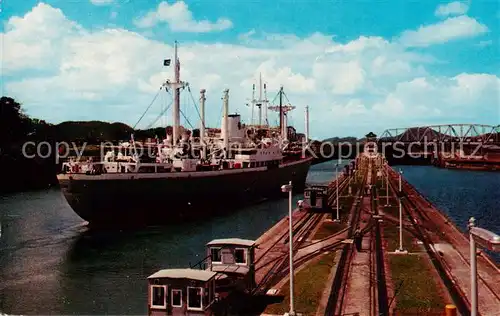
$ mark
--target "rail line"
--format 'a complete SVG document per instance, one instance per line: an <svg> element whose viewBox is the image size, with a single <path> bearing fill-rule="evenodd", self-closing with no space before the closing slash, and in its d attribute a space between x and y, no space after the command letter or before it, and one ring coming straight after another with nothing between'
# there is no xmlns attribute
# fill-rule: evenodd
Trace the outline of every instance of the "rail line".
<svg viewBox="0 0 500 316"><path fill-rule="evenodd" d="M470 303L467 301L463 292L452 277L447 273L444 261L432 250L434 249L433 244L425 229L421 229L425 226L416 223L414 216L412 214L412 208L414 208L418 215L420 212L411 200L410 198L402 199L402 206L405 213L409 218L412 225L419 236L419 240L422 242L425 249L433 264L456 305L457 308L462 315L470 315ZM389 185L395 197L403 197L405 191L400 195L396 187L394 175L390 175L389 180L390 178ZM425 215L420 214L421 219L423 219Z"/></svg>
<svg viewBox="0 0 500 316"><path fill-rule="evenodd" d="M281 243L279 242L284 243L285 239L287 240L288 238L288 233L289 235L288 229L287 229L278 236L280 237L275 238L274 242L262 253L257 257L255 261L255 265L259 264L263 258L265 258L268 253L278 244ZM299 218L297 219L296 219L292 225L292 228L294 232L301 226L305 224L303 223L310 218L312 214L310 213L305 212L301 211L295 211L292 215L292 218L294 214L295 215ZM264 243L263 241L261 244Z"/></svg>
<svg viewBox="0 0 500 316"><path fill-rule="evenodd" d="M447 265L443 258L436 253L432 239L428 234L427 231L436 232L440 230L436 222L432 221L426 213L424 213L417 203L416 199L420 198L423 196L415 191L411 185L406 181L402 180L402 197L407 197L402 200L405 211L413 226L418 230L422 231L423 236L429 244L431 253L437 258L443 267L443 271L449 278L456 289L456 291L460 296L458 304L465 305L463 306L465 312L470 313L470 304L465 294L459 286L453 276L448 276L447 269ZM435 238L439 240L445 240L453 247L461 258L463 263L470 269L470 263L466 258L468 254L464 254L459 247L455 247L455 243L449 241L452 236L441 235L435 234ZM500 293L497 293L485 279L478 273L478 281L482 282L481 287L487 289L493 297L500 301ZM458 232L462 242L469 242L463 233ZM418 216L421 220L418 224L414 218ZM432 205L428 200L424 200L428 205ZM415 192L411 196L406 193L408 192ZM395 181L394 173L391 180ZM487 264L493 265L488 259ZM429 227L419 223L423 223L432 227ZM392 186L395 193L396 192L393 184ZM425 228L424 230L420 229L421 227ZM466 250L470 250L468 246ZM497 269L495 265L493 269ZM415 199L409 197L414 197Z"/></svg>
<svg viewBox="0 0 500 316"><path fill-rule="evenodd" d="M265 264L258 267L256 267L256 272L261 269L263 269L270 264L273 264L264 275L252 293L256 294L266 292L270 287L278 281L283 272L286 268L286 264L288 259L289 251L282 251L278 257L271 260ZM301 243L303 243L309 234L321 219L324 214L315 214L309 213L308 216L303 217L300 223L293 228L293 238L292 242L299 247ZM288 244L288 229L276 243L271 246L267 251L268 252L277 246L282 249L284 244ZM293 256L299 250L294 248Z"/></svg>
<svg viewBox="0 0 500 316"><path fill-rule="evenodd" d="M345 286L342 288L346 283L354 253L353 244L345 244L337 264L337 269L332 284L325 311L325 315L340 315L342 310L342 304L345 293ZM361 208L360 198L361 196L367 180L367 173L363 175L362 185L358 187L356 194L356 198L350 212L350 224L348 228L347 235L348 238L352 238L355 230L358 227ZM339 313L335 312L339 311Z"/></svg>
<svg viewBox="0 0 500 316"><path fill-rule="evenodd" d="M382 245L382 235L379 220L377 219L374 224L374 232L375 237L373 242L375 249L376 282L377 284L376 288L376 292L378 311L377 315L389 315L388 294L387 288L385 268L384 251ZM377 202L375 202L380 200L374 198L378 196L378 191L376 188L372 193L372 211L376 214L374 215L379 215Z"/></svg>
<svg viewBox="0 0 500 316"><path fill-rule="evenodd" d="M255 294L264 292L281 279L288 273L288 267L287 262L289 251L285 250L283 246L289 243L289 232L287 228L281 233L263 253L259 255L255 262L256 266L256 272L268 269L255 288L252 292ZM299 250L303 248L302 246L309 236L320 223L325 214L321 213L313 213L297 211L294 214L300 213L298 220L294 221L292 229L293 233L294 252L292 256L295 256ZM336 192L334 191L336 181L340 181L339 186L339 195L347 186L349 177L340 174L328 187L329 198L330 206L332 200L336 198ZM264 258L271 254L273 250L278 250L279 256L272 258L266 262L262 263ZM304 264L307 260L302 259L296 264ZM323 247L323 251L330 248L331 247ZM304 257L311 259L313 255ZM314 253L317 254L320 249ZM323 242L328 239L326 237Z"/></svg>

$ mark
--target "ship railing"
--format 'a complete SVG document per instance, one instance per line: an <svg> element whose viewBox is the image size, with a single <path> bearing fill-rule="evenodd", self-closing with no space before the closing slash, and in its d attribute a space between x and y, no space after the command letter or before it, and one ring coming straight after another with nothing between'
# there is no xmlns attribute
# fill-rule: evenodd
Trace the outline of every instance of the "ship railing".
<svg viewBox="0 0 500 316"><path fill-rule="evenodd" d="M149 163L118 161L89 162L79 161L73 162L63 162L62 167L63 172L70 173L83 173L100 174L109 171L105 171L105 166L115 165L117 171L110 173L131 173L138 172L140 167L149 167L154 168L154 172L157 173L159 168L164 168L168 169L172 167L172 163ZM123 166L125 168L124 172L121 171Z"/></svg>

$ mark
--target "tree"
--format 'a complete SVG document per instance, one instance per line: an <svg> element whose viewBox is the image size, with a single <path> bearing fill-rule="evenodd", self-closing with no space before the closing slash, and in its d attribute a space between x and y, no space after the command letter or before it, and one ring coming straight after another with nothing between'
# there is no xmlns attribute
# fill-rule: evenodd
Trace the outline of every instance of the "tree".
<svg viewBox="0 0 500 316"><path fill-rule="evenodd" d="M0 98L0 145L5 145L19 140L25 137L29 131L30 121L28 117L23 113L21 108L21 104L17 102L12 98L4 96Z"/></svg>

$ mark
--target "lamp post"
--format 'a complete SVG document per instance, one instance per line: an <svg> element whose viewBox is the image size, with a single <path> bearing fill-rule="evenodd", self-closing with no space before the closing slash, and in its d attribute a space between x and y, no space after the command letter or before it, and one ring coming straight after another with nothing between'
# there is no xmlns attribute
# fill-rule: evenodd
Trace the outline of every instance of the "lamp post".
<svg viewBox="0 0 500 316"><path fill-rule="evenodd" d="M488 230L481 228L475 226L475 218L471 217L469 220L470 248L470 271L471 281L471 316L477 316L478 310L477 276L476 251L476 242L482 247L494 252L500 252L500 236Z"/></svg>
<svg viewBox="0 0 500 316"><path fill-rule="evenodd" d="M335 221L338 222L340 221L339 212L339 196L338 187L339 181L338 168L339 164L338 163L335 165L336 171L336 207L336 217Z"/></svg>
<svg viewBox="0 0 500 316"><path fill-rule="evenodd" d="M349 196L353 195L352 194L352 179L354 175L354 171L352 167L350 167L349 182Z"/></svg>
<svg viewBox="0 0 500 316"><path fill-rule="evenodd" d="M389 203L389 199L388 182L388 166L386 161L385 165L386 181L386 205L385 205L386 207L390 206Z"/></svg>
<svg viewBox="0 0 500 316"><path fill-rule="evenodd" d="M402 225L403 227L402 220L403 222L402 213L402 176L403 172L402 169L399 169L399 223L399 249L396 250L397 253L407 253L407 251L403 249L403 240Z"/></svg>
<svg viewBox="0 0 500 316"><path fill-rule="evenodd" d="M289 192L289 259L290 281L290 308L289 313L284 315L295 316L294 305L294 282L293 259L293 249L292 216L292 180L286 185L282 185L281 188L282 192Z"/></svg>

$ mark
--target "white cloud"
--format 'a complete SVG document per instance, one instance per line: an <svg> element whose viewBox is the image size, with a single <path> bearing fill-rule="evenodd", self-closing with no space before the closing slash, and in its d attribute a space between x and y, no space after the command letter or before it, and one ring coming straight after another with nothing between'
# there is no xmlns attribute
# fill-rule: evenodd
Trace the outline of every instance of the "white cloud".
<svg viewBox="0 0 500 316"><path fill-rule="evenodd" d="M267 85L269 99L273 100L279 88L283 84L288 99L298 108L290 115L299 130L303 130L303 108L309 104L311 111L311 134L318 139L335 135L363 136L369 130L376 132L386 128L423 123L472 122L492 124L500 122L499 78L493 75L464 73L454 77L434 76L428 72L436 61L430 56L408 50L397 42L391 42L380 37L360 37L347 43L338 43L330 36L317 33L305 38L284 34L261 34L256 38L258 32L249 32L242 39L246 44L228 44L180 43L181 77L190 83L193 96L197 102L199 89L207 88L207 116L210 127L220 123L222 89L230 88L230 111L239 111L247 122L251 116L250 108L245 105L251 96L252 83L256 83L260 72ZM173 55L172 46L149 39L135 32L112 28L90 31L69 20L61 11L40 3L23 17L13 17L7 22L5 35L4 70L8 78L27 71L34 75L23 79L9 79L5 84L6 93L22 102L28 114L56 123L65 120L88 120L97 119L123 122L133 125L153 98L164 80L172 78L173 67L162 67L163 59ZM171 103L171 95L162 92L139 127L145 127L157 117L163 107ZM196 127L198 118L189 94L184 92L181 97L182 109ZM274 123L278 115L270 113L270 121ZM171 121L168 111L167 122Z"/></svg>
<svg viewBox="0 0 500 316"><path fill-rule="evenodd" d="M178 1L173 4L170 4L163 0L158 6L156 10L148 12L147 14L139 18L135 22L136 26L143 28L149 28L161 22L166 22L172 31L177 32L189 32L200 33L216 31L222 31L230 28L233 26L231 20L224 18L220 18L215 22L211 22L207 20L196 21L194 18L192 13L189 9L187 4L183 1Z"/></svg>
<svg viewBox="0 0 500 316"><path fill-rule="evenodd" d="M467 12L469 8L468 4L460 1L454 1L456 2L451 2L447 4L439 5L435 11L435 15L439 17L445 17L453 15L461 15L467 13Z"/></svg>
<svg viewBox="0 0 500 316"><path fill-rule="evenodd" d="M3 47L0 58L3 62L4 71L8 71L12 69L22 70L23 69L45 69L61 59L61 50L67 43L68 38L84 32L80 26L66 18L60 9L56 9L44 3L40 3L23 17L13 17L8 20L5 25L6 34L3 37ZM58 46L52 45L57 42Z"/></svg>
<svg viewBox="0 0 500 316"><path fill-rule="evenodd" d="M411 47L425 47L430 45L443 43L457 39L471 37L488 32L488 28L471 17L465 16L458 16L449 18L439 23L420 27L415 31L404 31L399 39L402 44Z"/></svg>
<svg viewBox="0 0 500 316"><path fill-rule="evenodd" d="M114 2L114 0L90 0L91 3L95 5L106 5L110 4Z"/></svg>
<svg viewBox="0 0 500 316"><path fill-rule="evenodd" d="M490 119L490 124L497 124L500 120L500 78L487 74L471 74L463 73L451 78L443 77L420 77L409 81L398 83L394 90L382 101L374 105L374 110L387 115L391 115L404 125L411 124L416 121L427 122L438 121L444 124L449 123L464 122L478 123L485 118Z"/></svg>

